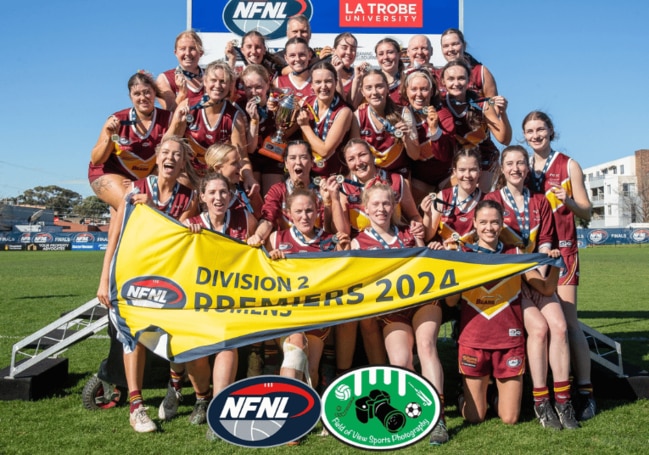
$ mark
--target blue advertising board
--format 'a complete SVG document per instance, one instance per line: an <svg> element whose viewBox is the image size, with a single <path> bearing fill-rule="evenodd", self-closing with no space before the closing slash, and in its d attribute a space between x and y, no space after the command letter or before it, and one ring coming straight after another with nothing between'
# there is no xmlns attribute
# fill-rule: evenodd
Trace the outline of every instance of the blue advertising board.
<svg viewBox="0 0 649 455"><path fill-rule="evenodd" d="M638 244L649 244L649 229L645 228L610 228L606 229L577 229L578 244L581 249L588 246L603 245Z"/></svg>
<svg viewBox="0 0 649 455"><path fill-rule="evenodd" d="M309 18L312 31L311 46L315 48L333 44L334 37L341 32L351 32L357 37L359 44L358 61L370 61L374 46L381 38L388 36L394 38L405 48L411 35L424 34L430 38L434 48L433 63L439 65L444 63L439 44L439 35L448 28L462 28L462 16L463 0L299 0L188 0L188 28L199 32L204 42L205 54L201 63L205 64L224 56L225 42L238 39L251 30L259 31L266 37L268 47L274 50L283 48L286 40L286 23L291 16L302 14Z"/></svg>
<svg viewBox="0 0 649 455"><path fill-rule="evenodd" d="M10 231L0 233L0 251L37 250L53 251L56 250L90 250L97 251L106 249L108 238L107 232L18 232Z"/></svg>

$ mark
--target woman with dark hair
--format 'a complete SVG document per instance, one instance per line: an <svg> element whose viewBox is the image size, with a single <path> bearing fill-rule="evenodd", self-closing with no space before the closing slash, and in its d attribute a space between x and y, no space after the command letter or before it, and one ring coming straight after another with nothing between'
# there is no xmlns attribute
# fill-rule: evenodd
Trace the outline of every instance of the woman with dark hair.
<svg viewBox="0 0 649 455"><path fill-rule="evenodd" d="M92 150L88 172L88 176L92 189L99 198L110 206L113 213L119 206L126 191L124 181L132 181L146 177L153 171L156 163L156 148L169 128L171 113L155 107L155 98L158 93L157 88L150 74L140 71L129 78L127 86L133 106L115 113L107 118L99 138Z"/></svg>
<svg viewBox="0 0 649 455"><path fill-rule="evenodd" d="M441 72L441 79L447 93L442 100L443 105L447 107L453 115L455 126L455 137L458 149L479 147L481 152L481 180L479 186L484 193L492 189L494 172L498 164L499 151L491 138L491 134L499 143L507 145L511 142L512 130L506 111L508 102L503 96L494 96L490 98L480 98L478 94L468 89L470 70L467 64L462 60L455 60L446 64Z"/></svg>
<svg viewBox="0 0 649 455"><path fill-rule="evenodd" d="M414 134L414 124L412 127L402 118L400 106L396 104L390 96L388 83L384 72L373 69L364 73L360 79L361 91L366 101L354 112L351 127L350 137L362 139L368 143L375 158L375 163L378 168L397 173L405 177L410 176L409 157L413 159L418 157L419 145Z"/></svg>
<svg viewBox="0 0 649 455"><path fill-rule="evenodd" d="M258 246L265 244L270 235L274 231L290 228L291 222L287 209L287 198L298 188L312 189L319 198L316 227L323 228L328 232L349 232L349 228L344 221L335 175L322 180L317 185L311 177L310 172L313 166L312 152L308 143L301 140L289 142L285 151L284 161L288 175L286 180L273 185L265 196L258 227L253 235L249 237L247 241L249 245Z"/></svg>
<svg viewBox="0 0 649 455"><path fill-rule="evenodd" d="M248 117L248 138L247 151L253 170L254 177L261 185L261 194L265 195L272 185L281 181L284 174L284 165L280 158L276 159L261 153L266 141L270 141L277 131L277 126L275 120L275 112L271 108L272 104L269 99L269 93L271 81L268 72L263 66L256 64L250 64L244 68L240 76L245 96L240 98L238 104L246 113ZM295 131L296 126L292 125L286 134L286 138L291 135L291 131Z"/></svg>
<svg viewBox="0 0 649 455"><path fill-rule="evenodd" d="M284 63L268 52L265 37L258 30L251 30L243 35L240 48L236 48L236 42L230 41L226 42L225 54L227 62L233 71L235 68L237 58L241 58L245 67L256 64L263 65L273 79L280 73ZM240 85L240 80L238 80L237 89L241 95L242 89Z"/></svg>
<svg viewBox="0 0 649 455"><path fill-rule="evenodd" d="M401 81L401 75L404 69L404 65L401 59L401 48L398 42L390 37L379 40L375 47L375 53L380 69L385 76L388 86L390 98L398 105L404 105L405 101L401 99L400 87Z"/></svg>
<svg viewBox="0 0 649 455"><path fill-rule="evenodd" d="M525 352L524 329L521 311L521 278L519 274L509 278L486 284L446 298L446 303L450 306L460 305L460 332L458 342L458 362L463 384L463 394L459 396L458 410L468 423L479 423L485 420L487 412L487 391L492 375L498 391L497 413L503 423L511 425L517 423L519 419L526 359ZM505 247L498 237L503 226L503 208L497 201L483 200L476 206L473 221L478 240L473 249L480 254L515 254L519 251L514 247Z"/></svg>
<svg viewBox="0 0 649 455"><path fill-rule="evenodd" d="M305 98L302 104L303 109L298 112L296 121L304 139L309 143L313 156L314 165L312 172L320 176L328 176L339 173L342 168L342 161L340 151L348 136L352 117L352 111L336 91L337 79L337 72L330 62L322 61L315 64L311 71L312 87L314 94Z"/></svg>
<svg viewBox="0 0 649 455"><path fill-rule="evenodd" d="M551 144L556 134L552 120L545 112L532 111L523 119L522 126L526 142L533 150L530 183L534 191L544 194L551 206L558 239L558 246L566 267L561 272L557 292L560 299L567 324L573 371L578 393L574 400L578 420L588 420L596 414L596 408L591 380L589 347L585 336L578 323L577 310L577 287L579 283L579 265L575 217L590 221L592 207L585 187L582 169L578 163L566 155L552 149Z"/></svg>
<svg viewBox="0 0 649 455"><path fill-rule="evenodd" d="M529 367L533 385L534 408L542 426L557 429L565 428L570 429L579 428L571 402L569 376L570 354L568 343L566 321L558 298L554 293L556 285L543 295L545 288L538 288L524 280L521 285L523 320L527 334L526 347ZM560 251L553 249L555 231L551 206L541 193L533 193L525 186L529 173L529 156L522 146L515 145L504 148L501 155L501 175L497 190L486 195L485 199L497 201L504 209L504 224L500 237L505 246L514 246L524 253L538 252L558 256ZM552 370L555 404L553 409L547 384L548 362Z"/></svg>
<svg viewBox="0 0 649 455"><path fill-rule="evenodd" d="M342 98L354 109L362 100L360 89L359 78L367 68L368 64L364 63L356 67L353 66L356 59L357 49L358 43L356 37L351 32L343 32L334 38L333 52L331 56L331 62L337 72L338 80L336 89Z"/></svg>
<svg viewBox="0 0 649 455"><path fill-rule="evenodd" d="M309 66L309 62L310 50L307 43L303 38L295 37L287 41L285 47L285 59L291 71L274 79L272 83L274 87L281 90L287 94L292 94L299 98L303 98L312 95L311 76L311 70Z"/></svg>
<svg viewBox="0 0 649 455"><path fill-rule="evenodd" d="M473 213L477 204L484 196L478 186L480 174L480 155L478 149L462 149L455 155L452 165L452 175L457 183L452 187L446 188L437 193L431 193L422 200L421 207L424 214L423 223L426 230L426 239L430 242L429 246L433 249L464 250L464 243L474 243L475 230L473 226Z"/></svg>
<svg viewBox="0 0 649 455"><path fill-rule="evenodd" d="M447 62L460 59L466 61L469 66L470 70L468 89L477 93L479 97L492 97L498 95L496 82L490 71L470 54L466 50L466 42L463 34L459 29L453 28L449 28L442 33L441 38L441 42L442 54Z"/></svg>

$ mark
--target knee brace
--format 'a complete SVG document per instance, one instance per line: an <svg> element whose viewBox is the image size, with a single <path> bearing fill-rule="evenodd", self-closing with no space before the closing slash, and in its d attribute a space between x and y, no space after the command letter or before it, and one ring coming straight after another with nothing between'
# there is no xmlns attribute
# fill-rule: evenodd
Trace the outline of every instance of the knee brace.
<svg viewBox="0 0 649 455"><path fill-rule="evenodd" d="M284 358L281 367L294 369L308 375L307 366L307 356L304 350L293 344L288 342L287 339L282 343Z"/></svg>

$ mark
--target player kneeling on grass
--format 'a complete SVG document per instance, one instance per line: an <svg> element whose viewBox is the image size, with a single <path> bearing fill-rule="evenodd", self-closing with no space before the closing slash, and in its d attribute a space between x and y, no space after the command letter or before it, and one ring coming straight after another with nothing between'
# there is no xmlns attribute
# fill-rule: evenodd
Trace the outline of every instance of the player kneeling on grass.
<svg viewBox="0 0 649 455"><path fill-rule="evenodd" d="M521 274L506 279L495 281L447 298L446 302L451 306L460 303L461 309L458 355L459 370L463 377L464 392L459 404L462 415L470 423L484 422L487 412L487 390L491 376L495 377L498 393L497 414L505 424L515 424L519 418L523 383L522 376L525 370L525 345L522 313ZM477 206L474 213L474 221L478 242L472 249L483 254L518 254L517 248L504 248L498 237L503 226L503 208L497 201L482 200ZM524 275L528 281L538 280L541 276L538 271L532 270Z"/></svg>

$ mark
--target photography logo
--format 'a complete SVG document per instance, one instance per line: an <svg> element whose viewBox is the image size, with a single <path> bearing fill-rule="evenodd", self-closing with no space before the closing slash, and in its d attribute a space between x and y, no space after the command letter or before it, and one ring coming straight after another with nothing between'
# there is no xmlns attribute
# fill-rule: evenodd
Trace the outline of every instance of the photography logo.
<svg viewBox="0 0 649 455"><path fill-rule="evenodd" d="M434 387L424 378L408 370L389 366L376 366L353 370L336 379L326 390L323 395L323 422L331 434L341 441L352 446L369 450L392 450L413 444L425 437L437 423L441 414L441 406L439 396Z"/></svg>
<svg viewBox="0 0 649 455"><path fill-rule="evenodd" d="M304 383L295 379L268 375L243 379L227 387L216 396L209 405L207 418L210 428L220 437L228 442L239 446L255 448L265 448L279 446L298 439L308 433L316 424L320 418L321 408L320 398L314 390Z"/></svg>
<svg viewBox="0 0 649 455"><path fill-rule="evenodd" d="M230 0L223 10L223 22L232 33L242 36L251 31L257 31L270 40L286 37L287 24L289 17L297 15L304 15L310 20L313 14L313 7L310 0L285 0L281 1L275 0L260 1L242 0Z"/></svg>

